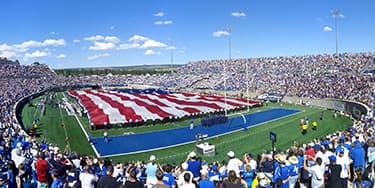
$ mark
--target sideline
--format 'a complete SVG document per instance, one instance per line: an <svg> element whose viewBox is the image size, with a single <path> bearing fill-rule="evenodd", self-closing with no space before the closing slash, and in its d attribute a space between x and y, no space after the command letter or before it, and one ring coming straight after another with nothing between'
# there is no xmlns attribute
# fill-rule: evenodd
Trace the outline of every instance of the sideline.
<svg viewBox="0 0 375 188"><path fill-rule="evenodd" d="M77 116L77 115L74 111L74 116L79 125L87 140L88 142L89 140L89 136L82 124L78 117ZM104 156L100 156L100 155L93 143L91 142L90 144L96 156L99 158L103 157ZM65 95L63 92L63 96L65 97Z"/></svg>

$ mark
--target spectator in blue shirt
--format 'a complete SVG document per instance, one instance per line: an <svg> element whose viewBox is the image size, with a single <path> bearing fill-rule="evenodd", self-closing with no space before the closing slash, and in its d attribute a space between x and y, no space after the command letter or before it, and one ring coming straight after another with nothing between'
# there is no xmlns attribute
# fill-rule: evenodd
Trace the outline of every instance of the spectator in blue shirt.
<svg viewBox="0 0 375 188"><path fill-rule="evenodd" d="M50 173L52 177L53 181L51 187L52 188L64 188L64 182L58 178L59 173L58 172L56 169L54 169L50 171Z"/></svg>
<svg viewBox="0 0 375 188"><path fill-rule="evenodd" d="M213 188L215 187L213 182L209 181L207 177L208 177L208 171L205 169L203 169L200 171L201 175L201 180L199 182L199 188Z"/></svg>
<svg viewBox="0 0 375 188"><path fill-rule="evenodd" d="M163 180L164 184L168 185L170 188L174 188L176 187L176 183L175 178L171 173L172 173L172 167L173 169L172 165L168 164L163 167L164 173Z"/></svg>
<svg viewBox="0 0 375 188"><path fill-rule="evenodd" d="M364 149L358 140L357 139L354 143L355 146L352 148L351 153L351 157L353 161L353 168L355 169L359 169L360 167L363 173L365 162L365 151Z"/></svg>
<svg viewBox="0 0 375 188"><path fill-rule="evenodd" d="M196 158L196 154L193 150L193 152L190 152L188 156L186 161L188 165L188 169L187 170L191 172L192 172L194 178L196 178L200 176L201 164L201 162Z"/></svg>
<svg viewBox="0 0 375 188"><path fill-rule="evenodd" d="M280 164L275 170L274 176L272 180L272 182L276 184L276 187L285 188L289 188L289 181L290 177L289 172L289 168L284 164L286 164L286 160L284 155L280 155L278 159L279 164Z"/></svg>

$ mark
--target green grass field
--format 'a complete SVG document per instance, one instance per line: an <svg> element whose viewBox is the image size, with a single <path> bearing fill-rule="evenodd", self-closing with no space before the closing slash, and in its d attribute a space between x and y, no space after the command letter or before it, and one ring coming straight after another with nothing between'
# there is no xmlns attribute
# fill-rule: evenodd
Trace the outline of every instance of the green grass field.
<svg viewBox="0 0 375 188"><path fill-rule="evenodd" d="M253 154L259 154L264 151L271 149L271 143L269 140L269 132L271 131L277 134L276 148L283 150L293 145L296 140L299 143L305 143L315 138L319 138L336 131L344 129L352 123L350 119L346 117L333 118L333 114L328 110L297 105L287 104L283 103L283 108L304 110L302 112L292 116L270 122L250 128L247 132L241 131L207 140L207 142L216 146L217 155L213 157L203 157L206 161L222 160L227 158L226 153L231 150L238 154L249 152ZM93 151L76 120L75 116L68 116L66 111L55 108L50 105L46 105L46 112L44 116L33 107L27 105L23 108L22 116L25 127L30 127L35 116L40 117L40 124L38 128L38 133L45 137L48 143L58 144L60 148L65 148L68 142L72 151L87 155L94 155ZM142 160L147 160L151 154L156 155L159 162L166 163L178 163L184 160L189 152L193 151L195 147L193 143L180 146L150 152L114 157L110 157L115 161ZM157 130L174 128L184 126L188 126L188 120L163 124L157 124L154 126L144 126L129 128L114 128L109 130L109 135L120 135L126 132L132 132L136 133L153 131ZM301 118L305 118L307 115L310 120L310 124L314 121L318 121L318 129L315 131L309 129L307 135L302 135L299 124ZM85 117L79 117L80 122L84 125L85 130L94 137L99 137L103 135L103 130L89 130L88 119ZM270 104L267 106L251 109L250 113L277 107L281 107L281 104ZM58 93L55 101L61 101L64 93ZM319 115L323 110L325 118L323 121L319 120ZM40 98L32 100L33 104L37 103ZM70 102L75 102L75 99L69 98ZM66 135L70 139L66 143ZM196 119L197 124L200 119ZM179 135L170 135L177 137ZM63 124L65 124L65 131Z"/></svg>

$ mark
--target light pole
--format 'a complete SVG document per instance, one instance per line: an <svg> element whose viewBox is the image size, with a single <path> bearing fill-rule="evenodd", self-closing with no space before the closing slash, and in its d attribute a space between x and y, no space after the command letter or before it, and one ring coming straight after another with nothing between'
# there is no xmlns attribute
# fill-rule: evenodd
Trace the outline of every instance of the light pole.
<svg viewBox="0 0 375 188"><path fill-rule="evenodd" d="M170 44L170 51L171 49L170 53L171 57L170 56L171 66L171 72L173 75L173 47L174 49L173 44L173 38L169 38Z"/></svg>
<svg viewBox="0 0 375 188"><path fill-rule="evenodd" d="M338 19L341 14L339 9L334 9L336 10L332 10L331 13L332 15L335 19L335 27L336 43L336 56L338 56Z"/></svg>
<svg viewBox="0 0 375 188"><path fill-rule="evenodd" d="M224 112L225 110L225 116L227 116L227 91L226 93L227 87L226 81L227 79L226 69L225 60L224 62L223 70L224 74L224 95L225 107ZM229 64L231 61L231 30L232 32L230 25L227 29L228 35L229 49L228 47L229 53Z"/></svg>
<svg viewBox="0 0 375 188"><path fill-rule="evenodd" d="M248 68L249 70L248 64L249 63L245 61L246 65L245 63L246 67L246 77L247 89L246 93L247 91L247 110L248 112L250 108L249 103L249 74L248 70L249 72Z"/></svg>

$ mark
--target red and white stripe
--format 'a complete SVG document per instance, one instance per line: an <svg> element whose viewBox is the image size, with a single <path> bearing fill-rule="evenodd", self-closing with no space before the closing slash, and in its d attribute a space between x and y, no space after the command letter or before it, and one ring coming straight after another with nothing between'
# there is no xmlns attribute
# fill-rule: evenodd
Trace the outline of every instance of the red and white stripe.
<svg viewBox="0 0 375 188"><path fill-rule="evenodd" d="M84 106L88 112L91 122L95 125L111 124L137 122L151 120L162 120L166 118L180 118L186 116L221 111L225 109L229 110L244 107L247 105L247 100L229 97L225 100L223 96L207 96L196 94L184 93L162 94L157 93L147 94L135 94L103 90L84 90L76 91L72 90L68 92L73 96L78 98L82 106ZM260 104L256 101L250 100L248 104L253 105Z"/></svg>

